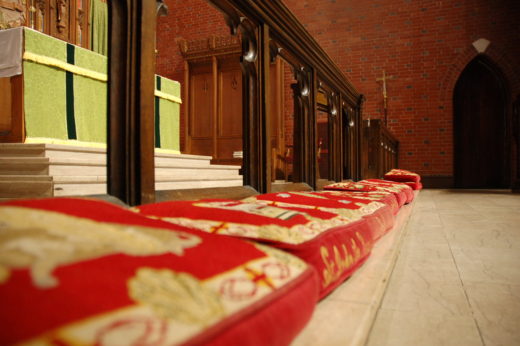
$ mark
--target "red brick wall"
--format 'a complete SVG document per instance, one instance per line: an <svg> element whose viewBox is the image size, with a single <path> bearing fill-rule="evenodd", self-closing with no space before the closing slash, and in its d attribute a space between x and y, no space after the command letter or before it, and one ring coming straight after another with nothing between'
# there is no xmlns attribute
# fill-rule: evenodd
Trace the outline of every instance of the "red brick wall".
<svg viewBox="0 0 520 346"><path fill-rule="evenodd" d="M443 0L439 1L413 0L386 0L370 1L336 0L319 1L299 0L283 0L337 64L354 86L367 97L364 106L364 118L383 118L382 84L375 79L381 77L383 70L394 78L387 82L389 127L400 141L400 167L416 171L424 175L453 175L452 94L457 79L464 68L478 53L472 44L477 39L484 38L492 42L484 53L495 61L506 77L511 93L511 99L520 93L520 35L518 29L520 14L520 2L511 0ZM189 40L203 38L213 35L228 35L229 31L220 13L203 0L165 0L171 12L169 16L159 18L157 40L157 73L184 83L184 66L176 40L181 37ZM185 126L181 116L181 128ZM181 146L185 142L182 135ZM181 115L185 112L181 106Z"/></svg>
<svg viewBox="0 0 520 346"><path fill-rule="evenodd" d="M453 175L452 95L456 81L464 68L478 53L471 43L482 37L492 42L485 53L497 64L507 78L512 98L520 93L520 1L509 0L439 0L435 1L417 0L378 0L374 1L334 0L313 1L305 0L283 0L337 64L354 86L365 95L367 100L364 106L364 118L381 118L383 114L382 84L375 79L381 77L383 69L395 78L387 82L389 127L400 141L400 167L416 171L424 175Z"/></svg>

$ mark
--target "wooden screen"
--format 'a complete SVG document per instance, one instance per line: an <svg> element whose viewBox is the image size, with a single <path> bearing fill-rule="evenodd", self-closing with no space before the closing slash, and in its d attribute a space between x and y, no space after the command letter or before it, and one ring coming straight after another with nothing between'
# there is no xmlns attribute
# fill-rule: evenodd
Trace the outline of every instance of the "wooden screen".
<svg viewBox="0 0 520 346"><path fill-rule="evenodd" d="M87 48L89 47L88 34L89 4L89 0L27 0L26 3L27 8L26 25L36 30L68 42L74 44Z"/></svg>

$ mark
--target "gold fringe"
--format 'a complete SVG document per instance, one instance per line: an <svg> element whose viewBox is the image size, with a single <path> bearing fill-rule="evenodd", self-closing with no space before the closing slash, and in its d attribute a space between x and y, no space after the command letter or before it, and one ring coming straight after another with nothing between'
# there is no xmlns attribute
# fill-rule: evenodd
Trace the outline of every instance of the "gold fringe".
<svg viewBox="0 0 520 346"><path fill-rule="evenodd" d="M168 94L158 90L155 90L155 91L154 95L160 98L171 101L177 103L182 104L182 102L181 98L170 94Z"/></svg>
<svg viewBox="0 0 520 346"><path fill-rule="evenodd" d="M65 145L77 147L82 147L97 148L106 149L106 144L97 142L89 142L74 140L66 140L50 138L42 137L28 137L25 139L25 143L46 144ZM155 148L155 154L181 154L180 150L165 148Z"/></svg>
<svg viewBox="0 0 520 346"><path fill-rule="evenodd" d="M44 65L55 67L69 72L96 80L107 82L107 74L105 74L90 70L70 64L57 59L45 56L40 55L26 51L23 56L23 59L29 61Z"/></svg>
<svg viewBox="0 0 520 346"><path fill-rule="evenodd" d="M45 56L40 55L26 51L23 56L23 59L29 61L44 65L55 67L69 72L96 80L100 81L107 82L107 74L105 74L90 70L67 63L57 59ZM181 98L155 89L154 95L160 98L173 102L177 103L182 104Z"/></svg>

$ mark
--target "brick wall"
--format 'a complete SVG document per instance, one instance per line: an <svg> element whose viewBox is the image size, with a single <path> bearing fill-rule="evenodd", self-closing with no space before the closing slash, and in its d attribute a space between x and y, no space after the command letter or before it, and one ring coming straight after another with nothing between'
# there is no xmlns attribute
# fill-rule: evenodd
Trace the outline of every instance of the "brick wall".
<svg viewBox="0 0 520 346"><path fill-rule="evenodd" d="M518 27L520 20L520 1L508 0L385 0L365 1L343 0L283 0L336 63L356 88L365 95L364 118L383 118L382 83L375 80L382 76L383 70L393 78L387 82L389 127L400 141L400 167L416 171L424 175L453 175L452 97L455 84L464 67L479 53L471 44L482 37L491 42L485 53L495 62L505 75L513 98L520 93L520 31ZM203 0L165 0L171 12L168 17L161 17L158 23L157 46L158 50L157 73L184 83L184 65L176 42L177 38L198 39L216 35L228 35L229 31L221 14ZM184 126L183 115L180 126ZM180 143L184 146L184 135ZM181 106L181 116L185 112Z"/></svg>
<svg viewBox="0 0 520 346"><path fill-rule="evenodd" d="M452 97L455 84L464 67L479 53L471 44L482 37L491 42L485 53L498 65L506 77L513 98L520 93L520 2L511 0L443 0L439 1L413 0L380 0L370 1L336 0L311 1L307 0L283 0L287 5L337 64L354 86L365 95L367 100L364 106L364 118L383 118L382 83L375 80L382 76L383 70L394 78L387 82L389 127L400 141L400 167L413 170L425 175L453 175Z"/></svg>

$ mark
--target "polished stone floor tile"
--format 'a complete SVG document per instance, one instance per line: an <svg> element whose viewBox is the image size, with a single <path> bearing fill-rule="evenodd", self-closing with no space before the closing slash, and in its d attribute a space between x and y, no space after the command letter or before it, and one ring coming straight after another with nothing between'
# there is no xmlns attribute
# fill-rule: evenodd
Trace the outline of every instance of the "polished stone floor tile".
<svg viewBox="0 0 520 346"><path fill-rule="evenodd" d="M381 309L378 313L377 317L370 334L367 345L372 346L437 346L441 345L446 346L476 346L483 345L477 328L473 318L466 316L457 316L418 311L412 312L393 310L387 310Z"/></svg>
<svg viewBox="0 0 520 346"><path fill-rule="evenodd" d="M402 231L386 235L374 248L373 255L357 273L319 304L311 323L297 339L293 345L359 345L380 346L495 345L520 345L520 196L501 190L484 191L446 190L423 190L413 204L413 212L403 227Z"/></svg>
<svg viewBox="0 0 520 346"><path fill-rule="evenodd" d="M486 345L520 345L520 285L510 285L473 283L465 284L465 286L470 304L474 312L474 315Z"/></svg>
<svg viewBox="0 0 520 346"><path fill-rule="evenodd" d="M466 247L464 248L454 248L452 249L456 264L459 270L461 278L464 283L469 282L481 282L505 284L511 284L520 285L520 249L486 248L474 248Z"/></svg>
<svg viewBox="0 0 520 346"><path fill-rule="evenodd" d="M372 316L366 316L365 313L368 308L366 304L347 302L330 299L326 299L319 304L315 311L312 319L304 331L293 341L292 346L310 346L325 345L330 346L357 345L362 345L368 331L363 329L369 328ZM358 319L366 317L367 321L361 321ZM354 329L352 326L358 326Z"/></svg>

